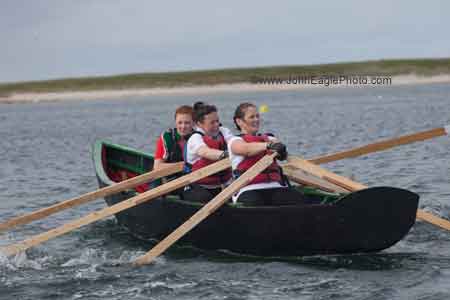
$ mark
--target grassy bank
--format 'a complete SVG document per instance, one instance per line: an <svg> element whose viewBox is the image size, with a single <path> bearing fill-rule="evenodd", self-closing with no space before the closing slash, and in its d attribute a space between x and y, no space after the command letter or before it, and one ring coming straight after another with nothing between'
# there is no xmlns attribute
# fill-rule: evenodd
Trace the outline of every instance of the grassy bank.
<svg viewBox="0 0 450 300"><path fill-rule="evenodd" d="M197 71L154 73L131 74L112 76L76 78L41 81L0 84L0 96L6 96L12 93L41 92L85 91L138 88L173 87L203 85L230 84L234 83L255 82L268 77L308 76L315 75L384 75L392 76L406 74L414 74L428 76L443 74L450 74L450 58L443 59L425 59L385 60L361 62L312 65L288 66L280 66L249 68L224 69Z"/></svg>

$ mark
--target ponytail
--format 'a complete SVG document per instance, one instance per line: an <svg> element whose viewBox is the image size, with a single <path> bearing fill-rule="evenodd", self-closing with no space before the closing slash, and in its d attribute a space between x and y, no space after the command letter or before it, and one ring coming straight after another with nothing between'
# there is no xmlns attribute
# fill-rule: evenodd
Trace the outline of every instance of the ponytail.
<svg viewBox="0 0 450 300"><path fill-rule="evenodd" d="M193 120L195 123L199 122L203 122L205 116L213 112L217 112L217 110L216 106L212 105L206 104L203 102L195 102L193 106Z"/></svg>

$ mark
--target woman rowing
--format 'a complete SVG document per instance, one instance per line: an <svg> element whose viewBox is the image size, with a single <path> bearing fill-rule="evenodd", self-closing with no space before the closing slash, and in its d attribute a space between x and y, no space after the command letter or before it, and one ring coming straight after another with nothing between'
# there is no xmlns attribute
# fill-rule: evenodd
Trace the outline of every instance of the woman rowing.
<svg viewBox="0 0 450 300"><path fill-rule="evenodd" d="M221 126L217 112L217 108L213 105L204 104L203 102L196 102L193 107L194 111L193 116L196 128L188 140L185 149L185 171L190 172L198 170L217 161L228 157L227 144L233 136L230 130ZM231 169L227 169L223 171L204 178L191 185L186 187L183 195L185 200L194 201L206 202L210 200L220 193L223 187L229 183L231 179Z"/></svg>
<svg viewBox="0 0 450 300"><path fill-rule="evenodd" d="M190 106L184 105L177 108L175 112L175 128L170 128L163 132L157 140L154 155L154 164L153 169L156 170L169 166L175 163L184 161L184 147L193 130L193 108ZM180 172L162 179L163 182L176 178L184 174ZM149 187L154 188L161 184L161 178L154 181L150 182ZM172 194L182 195L183 190L175 190Z"/></svg>
<svg viewBox="0 0 450 300"><path fill-rule="evenodd" d="M192 133L193 129L193 110L191 106L184 105L177 108L175 112L175 128L170 128L162 133L157 141L154 156L154 170L169 166L174 163L183 161L184 145Z"/></svg>
<svg viewBox="0 0 450 300"><path fill-rule="evenodd" d="M183 152L184 146L193 129L193 119L192 115L193 111L192 107L184 105L177 108L175 112L175 128L170 128L162 133L157 140L154 155L153 171L169 166L174 163L183 161ZM161 180L166 181L182 175L182 171L167 178L158 179L148 183L140 185L135 188L137 192L145 192L150 188L154 188L161 184ZM115 181L122 181L137 175L135 174L129 174L125 171L119 171L114 178ZM172 193L181 195L183 192L178 190Z"/></svg>
<svg viewBox="0 0 450 300"><path fill-rule="evenodd" d="M278 152L277 160L285 160L287 156L286 146L270 135L258 133L260 126L260 116L255 105L250 103L242 103L237 107L233 119L238 130L240 130L241 134L230 139L228 146L233 173L233 177L237 178L252 166L265 155L274 151ZM303 194L293 188L288 186L287 181L283 175L280 167L275 160L272 164L264 171L258 175L246 186L240 189L237 194L232 198L234 202L238 201L250 206L261 205L298 204L302 203Z"/></svg>

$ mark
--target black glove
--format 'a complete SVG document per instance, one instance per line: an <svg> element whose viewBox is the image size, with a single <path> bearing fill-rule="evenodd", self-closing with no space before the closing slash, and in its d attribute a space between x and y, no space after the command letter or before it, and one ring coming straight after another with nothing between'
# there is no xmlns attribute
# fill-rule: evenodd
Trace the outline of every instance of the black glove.
<svg viewBox="0 0 450 300"><path fill-rule="evenodd" d="M221 155L220 154L219 160L229 157L229 154L227 150L224 150Z"/></svg>
<svg viewBox="0 0 450 300"><path fill-rule="evenodd" d="M267 144L267 149L270 150L275 151L278 153L277 158L279 160L286 160L288 155L286 147L284 144L279 142L275 143L274 143L271 142Z"/></svg>

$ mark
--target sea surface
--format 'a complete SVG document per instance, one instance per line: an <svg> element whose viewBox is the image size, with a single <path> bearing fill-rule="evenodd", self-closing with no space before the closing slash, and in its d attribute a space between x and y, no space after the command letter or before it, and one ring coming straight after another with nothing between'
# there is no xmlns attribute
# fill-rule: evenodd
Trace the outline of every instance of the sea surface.
<svg viewBox="0 0 450 300"><path fill-rule="evenodd" d="M156 136L173 123L173 113L176 106L202 100L218 105L222 124L231 128L233 111L239 102L251 101L258 105L268 104L269 112L262 114L264 131L274 133L287 144L290 153L308 158L406 134L450 124L450 85L426 85L386 87L315 89L299 91L213 93L199 96L156 96L115 100L81 101L17 104L0 104L0 221L33 211L98 188L91 157L93 142L100 138L152 152ZM194 249L172 249L147 266L135 268L129 263L147 251L152 245L135 240L117 225L112 217L81 228L10 258L0 255L0 299L306 299L450 299L450 232L419 221L404 239L389 249L376 254L365 254L301 257L282 259L257 259L231 257L225 253L207 253ZM329 163L325 167L370 186L385 185L406 188L421 195L420 208L450 220L450 138L441 137L366 156ZM103 199L93 202L0 234L0 245L7 245L58 226L105 206Z"/></svg>

